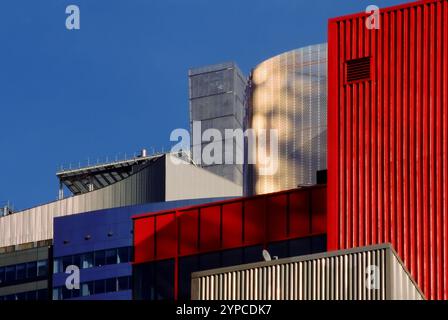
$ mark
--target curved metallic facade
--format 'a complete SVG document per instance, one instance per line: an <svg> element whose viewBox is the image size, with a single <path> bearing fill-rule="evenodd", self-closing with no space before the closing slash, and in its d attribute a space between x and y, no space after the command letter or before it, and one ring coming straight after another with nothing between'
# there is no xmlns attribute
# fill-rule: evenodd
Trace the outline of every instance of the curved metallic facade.
<svg viewBox="0 0 448 320"><path fill-rule="evenodd" d="M262 63L253 70L249 98L249 115L247 121L248 127L255 130L262 129L277 129L279 138L279 158L277 173L273 175L260 175L260 168L257 164L246 167L245 178L245 194L261 194L294 188L300 185L311 185L316 183L316 171L326 169L327 158L326 154L327 140L327 44L320 44L294 50L272 58Z"/></svg>

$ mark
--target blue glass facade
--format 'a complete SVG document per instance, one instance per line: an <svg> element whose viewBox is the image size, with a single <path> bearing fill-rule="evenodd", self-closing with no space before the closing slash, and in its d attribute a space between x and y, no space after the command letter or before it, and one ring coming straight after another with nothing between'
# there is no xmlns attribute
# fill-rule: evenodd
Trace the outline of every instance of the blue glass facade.
<svg viewBox="0 0 448 320"><path fill-rule="evenodd" d="M156 203L103 210L57 218L54 220L53 279L53 300L60 300L73 299L80 300L132 300L132 294L132 257L133 235L132 216L138 214L158 211L222 200L222 198L210 198ZM71 290L66 289L65 283L69 275L64 272L71 265L76 265L80 270L80 288Z"/></svg>

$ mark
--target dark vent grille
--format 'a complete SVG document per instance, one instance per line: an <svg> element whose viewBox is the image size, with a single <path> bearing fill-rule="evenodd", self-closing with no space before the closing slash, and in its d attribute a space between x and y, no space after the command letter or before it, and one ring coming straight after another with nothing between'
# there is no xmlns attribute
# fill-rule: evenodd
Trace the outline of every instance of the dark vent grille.
<svg viewBox="0 0 448 320"><path fill-rule="evenodd" d="M371 57L366 57L364 58L354 59L346 62L346 82L348 83L360 81L370 80L371 74Z"/></svg>

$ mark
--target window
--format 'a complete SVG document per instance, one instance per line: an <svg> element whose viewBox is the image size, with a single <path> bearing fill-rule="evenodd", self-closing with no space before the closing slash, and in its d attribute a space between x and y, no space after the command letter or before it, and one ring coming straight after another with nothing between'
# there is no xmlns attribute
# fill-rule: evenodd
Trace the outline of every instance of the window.
<svg viewBox="0 0 448 320"><path fill-rule="evenodd" d="M48 290L46 289L42 289L37 291L37 300L47 300L48 298Z"/></svg>
<svg viewBox="0 0 448 320"><path fill-rule="evenodd" d="M17 300L24 301L46 300L48 300L48 290L46 289L40 289L42 290L38 290L22 292L5 296L0 296L0 301L6 300L7 301ZM55 289L53 291L53 298L54 300L58 300L58 293L61 290Z"/></svg>
<svg viewBox="0 0 448 320"><path fill-rule="evenodd" d="M121 291L130 290L131 286L130 285L130 277L121 277L117 279L118 285L118 290L116 291Z"/></svg>
<svg viewBox="0 0 448 320"><path fill-rule="evenodd" d="M167 260L139 265L135 267L135 278L138 279L138 283L136 283L134 288L135 292L135 296L137 300L170 300L174 298L174 285L175 281L174 272L174 259Z"/></svg>
<svg viewBox="0 0 448 320"><path fill-rule="evenodd" d="M36 296L37 292L35 291L29 291L31 292L27 292L26 295L26 300L31 301L32 301L36 300Z"/></svg>
<svg viewBox="0 0 448 320"><path fill-rule="evenodd" d="M4 299L6 301L12 301L16 300L16 296L14 295L7 295L9 296L5 296Z"/></svg>
<svg viewBox="0 0 448 320"><path fill-rule="evenodd" d="M129 247L118 248L118 262L116 263L126 263L130 262L130 251L131 251Z"/></svg>
<svg viewBox="0 0 448 320"><path fill-rule="evenodd" d="M63 287L62 288L62 299L69 299L71 298L72 290L70 290L65 286Z"/></svg>
<svg viewBox="0 0 448 320"><path fill-rule="evenodd" d="M54 289L53 290L53 300L60 300L62 299L61 290L60 288L56 288Z"/></svg>
<svg viewBox="0 0 448 320"><path fill-rule="evenodd" d="M95 267L105 266L105 251L98 251L96 252L95 253Z"/></svg>
<svg viewBox="0 0 448 320"><path fill-rule="evenodd" d="M36 277L37 275L37 263L35 262L30 262L28 263L27 264L27 277L28 279L32 279Z"/></svg>
<svg viewBox="0 0 448 320"><path fill-rule="evenodd" d="M319 236L313 237L311 241L313 253L316 253L325 252L326 250L327 239L325 235L321 236Z"/></svg>
<svg viewBox="0 0 448 320"><path fill-rule="evenodd" d="M5 282L12 282L16 280L15 267L16 266L7 266L5 269Z"/></svg>
<svg viewBox="0 0 448 320"><path fill-rule="evenodd" d="M81 296L81 290L79 289L73 289L71 290L72 292L72 298L77 298Z"/></svg>
<svg viewBox="0 0 448 320"><path fill-rule="evenodd" d="M62 268L61 272L66 272L64 271L68 268L67 267L73 264L73 261L72 256L67 256L62 258Z"/></svg>
<svg viewBox="0 0 448 320"><path fill-rule="evenodd" d="M82 268L84 269L93 267L93 253L86 253L81 255Z"/></svg>
<svg viewBox="0 0 448 320"><path fill-rule="evenodd" d="M270 243L268 246L268 252L270 253L271 257L276 257L280 259L290 256L289 253L288 241L280 241L282 242L278 242Z"/></svg>
<svg viewBox="0 0 448 320"><path fill-rule="evenodd" d="M117 291L117 279L115 278L111 278L113 279L106 279L106 292L113 292Z"/></svg>
<svg viewBox="0 0 448 320"><path fill-rule="evenodd" d="M16 294L16 300L23 301L25 301L27 296L26 292L22 292L24 293L20 293Z"/></svg>
<svg viewBox="0 0 448 320"><path fill-rule="evenodd" d="M37 273L38 277L46 276L47 274L48 268L48 264L46 260L42 260L37 262Z"/></svg>
<svg viewBox="0 0 448 320"><path fill-rule="evenodd" d="M95 281L94 289L94 293L97 294L101 294L105 293L105 280L99 280Z"/></svg>
<svg viewBox="0 0 448 320"><path fill-rule="evenodd" d="M183 257L179 259L179 271L178 275L179 283L179 295L180 299L189 299L191 292L191 273L195 272L200 270L199 263L199 258L198 254L193 256Z"/></svg>
<svg viewBox="0 0 448 320"><path fill-rule="evenodd" d="M93 293L93 282L90 282L82 284L81 289L81 294L83 297L92 295Z"/></svg>
<svg viewBox="0 0 448 320"><path fill-rule="evenodd" d="M26 277L26 264L20 264L16 266L16 279L19 280L24 280Z"/></svg>
<svg viewBox="0 0 448 320"><path fill-rule="evenodd" d="M5 269L4 267L0 267L0 285L2 285L5 281Z"/></svg>
<svg viewBox="0 0 448 320"><path fill-rule="evenodd" d="M113 264L117 264L117 250L113 249L111 250L106 250L105 252L105 256L106 262L105 264L109 265Z"/></svg>
<svg viewBox="0 0 448 320"><path fill-rule="evenodd" d="M56 274L62 272L63 272L62 267L62 261L59 259L54 259L53 266L53 270L54 274Z"/></svg>
<svg viewBox="0 0 448 320"><path fill-rule="evenodd" d="M124 247L116 249L110 249L97 251L81 254L62 257L54 260L54 274L63 273L69 265L73 265L77 266L81 269L85 269L95 267L99 267L107 265L112 265L122 263L127 263L131 262L132 252L132 247Z"/></svg>
<svg viewBox="0 0 448 320"><path fill-rule="evenodd" d="M73 257L73 265L74 265L81 269L82 267L82 255L76 255L74 256Z"/></svg>

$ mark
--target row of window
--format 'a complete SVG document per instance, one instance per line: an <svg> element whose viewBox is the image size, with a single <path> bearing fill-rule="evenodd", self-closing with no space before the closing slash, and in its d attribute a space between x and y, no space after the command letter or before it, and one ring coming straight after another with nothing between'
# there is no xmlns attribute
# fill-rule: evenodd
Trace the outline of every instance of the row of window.
<svg viewBox="0 0 448 320"><path fill-rule="evenodd" d="M40 289L42 290L32 291L26 292L8 295L4 296L0 296L0 301L10 301L23 300L27 301L44 300L48 300L48 290L46 289Z"/></svg>
<svg viewBox="0 0 448 320"><path fill-rule="evenodd" d="M132 247L124 247L116 249L111 249L103 250L80 254L61 257L54 260L54 273L64 273L68 266L73 265L77 266L81 269L85 269L95 267L100 267L106 265L118 264L123 263L129 263L132 259Z"/></svg>
<svg viewBox="0 0 448 320"><path fill-rule="evenodd" d="M53 289L53 300L62 300L74 298L83 297L100 294L122 291L129 290L131 289L131 277L121 277L117 278L114 278L99 280L83 283L80 285L80 289L74 289L70 290L65 287L66 286Z"/></svg>
<svg viewBox="0 0 448 320"><path fill-rule="evenodd" d="M48 273L48 264L47 260L40 260L42 261L37 261L19 264L0 267L0 286L4 286L24 281L31 281L37 278L42 277L46 277Z"/></svg>

